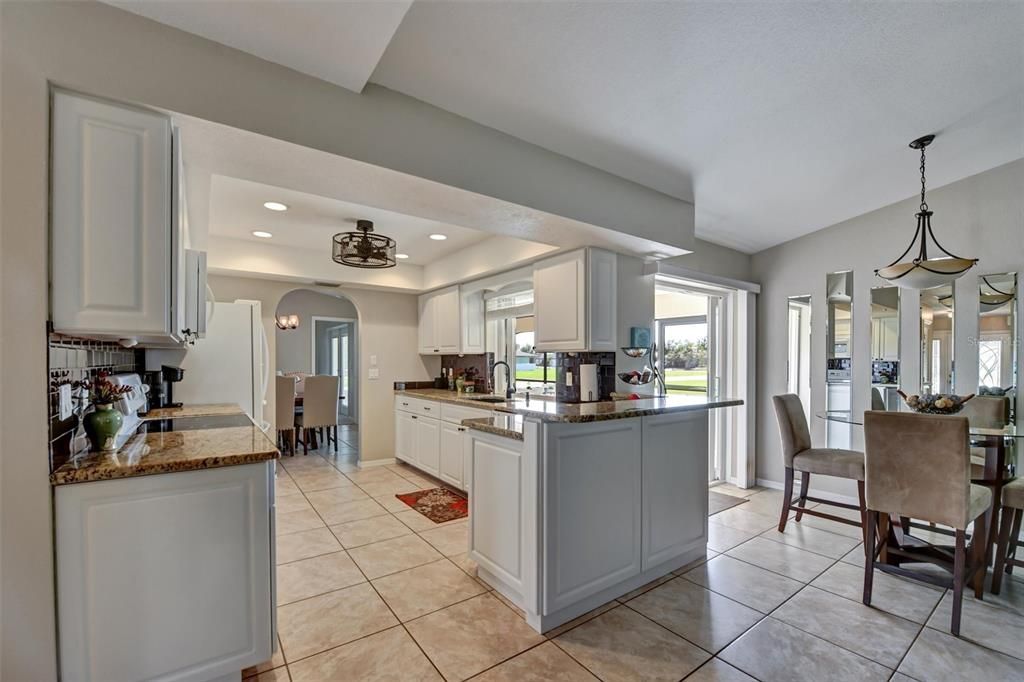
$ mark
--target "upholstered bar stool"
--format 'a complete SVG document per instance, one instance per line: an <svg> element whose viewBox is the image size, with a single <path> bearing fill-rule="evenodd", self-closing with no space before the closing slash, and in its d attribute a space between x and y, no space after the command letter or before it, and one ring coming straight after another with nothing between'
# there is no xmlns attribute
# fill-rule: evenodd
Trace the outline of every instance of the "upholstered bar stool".
<svg viewBox="0 0 1024 682"><path fill-rule="evenodd" d="M335 449L337 445L337 420L340 380L339 376L325 375L317 375L305 379L305 386L302 413L295 415L296 426L302 430L302 440L304 447L304 454L308 452L308 447L311 437L315 442L314 429L327 428L327 434L323 441L329 446L333 435Z"/></svg>
<svg viewBox="0 0 1024 682"><path fill-rule="evenodd" d="M1016 566L1024 566L1024 561L1016 559L1016 553L1022 520L1024 516L1024 479L1018 478L1005 485L1002 489L1002 512L1000 522L998 544L996 550L991 587L992 594L999 595L1004 573L1012 573L1012 568Z"/></svg>
<svg viewBox="0 0 1024 682"><path fill-rule="evenodd" d="M796 511L795 521L800 522L803 513L854 526L864 528L864 454L856 451L831 448L813 448L807 422L799 396L792 394L772 396L780 432L785 467L784 498L778 530L784 533L790 511ZM857 481L859 506L808 496L811 473L849 479ZM807 501L859 511L862 519L858 522L814 509L805 509ZM799 497L794 501L793 496L794 478L797 471L801 473L801 487Z"/></svg>
<svg viewBox="0 0 1024 682"><path fill-rule="evenodd" d="M986 530L985 518L993 499L989 488L970 482L969 424L967 418L894 412L870 411L865 413L865 490L867 509L867 538L870 551L865 566L863 602L870 606L874 569L954 589L951 634L959 636L963 585L972 581L976 597L981 599L985 574ZM903 535L898 543L887 529L877 537L878 526L888 529L890 518L905 517L947 525L955 530L952 566L949 561L949 548L932 545L909 535ZM909 569L902 564L915 562L932 563L952 572L950 580ZM969 562L965 530L973 523ZM881 552L885 552L885 561L878 561Z"/></svg>

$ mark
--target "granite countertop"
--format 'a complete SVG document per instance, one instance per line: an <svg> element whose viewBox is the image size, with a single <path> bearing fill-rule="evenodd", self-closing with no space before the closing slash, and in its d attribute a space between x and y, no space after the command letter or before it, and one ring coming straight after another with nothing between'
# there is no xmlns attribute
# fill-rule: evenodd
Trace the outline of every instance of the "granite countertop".
<svg viewBox="0 0 1024 682"><path fill-rule="evenodd" d="M124 445L113 453L85 453L72 459L51 474L51 484L55 486L95 481L241 465L276 459L279 454L274 442L249 419L249 424L158 432L141 431L130 437ZM190 417L178 417L179 421L225 415L222 411L219 415L200 414Z"/></svg>
<svg viewBox="0 0 1024 682"><path fill-rule="evenodd" d="M418 398L447 402L469 407L534 418L547 422L580 423L680 412L710 409L742 405L743 401L739 399L710 399L701 395L673 395L632 400L612 400L587 403L568 403L534 397L528 401L518 397L510 401L491 403L468 399L453 392L441 389L408 389L396 392Z"/></svg>
<svg viewBox="0 0 1024 682"><path fill-rule="evenodd" d="M491 417L474 418L462 420L461 424L468 428L522 441L523 437L524 421L522 415L495 412Z"/></svg>
<svg viewBox="0 0 1024 682"><path fill-rule="evenodd" d="M219 404L185 405L178 407L154 408L140 417L145 420L201 416L212 416L245 414L239 404L229 403L221 403Z"/></svg>

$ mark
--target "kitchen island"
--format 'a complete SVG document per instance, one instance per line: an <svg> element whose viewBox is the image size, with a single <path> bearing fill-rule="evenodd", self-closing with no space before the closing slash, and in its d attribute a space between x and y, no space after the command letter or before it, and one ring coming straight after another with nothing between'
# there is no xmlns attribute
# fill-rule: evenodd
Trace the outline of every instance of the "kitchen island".
<svg viewBox="0 0 1024 682"><path fill-rule="evenodd" d="M470 557L478 563L478 576L523 609L528 624L542 633L706 555L710 410L742 404L739 400L712 401L693 397L668 397L632 401L612 401L574 405L534 400L530 406L498 407L492 420L466 420L468 431L470 514Z"/></svg>
<svg viewBox="0 0 1024 682"><path fill-rule="evenodd" d="M142 679L208 680L239 679L241 669L270 659L274 646L274 468L278 450L264 432L237 406L193 406L155 413L116 452L80 454L53 472L60 663L64 679L85 680Z"/></svg>

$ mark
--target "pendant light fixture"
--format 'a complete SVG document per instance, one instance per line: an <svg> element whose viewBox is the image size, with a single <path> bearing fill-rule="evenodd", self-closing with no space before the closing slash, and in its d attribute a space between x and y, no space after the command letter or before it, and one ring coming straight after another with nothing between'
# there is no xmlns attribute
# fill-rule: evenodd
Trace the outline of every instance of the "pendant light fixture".
<svg viewBox="0 0 1024 682"><path fill-rule="evenodd" d="M288 315L277 315L275 321L277 328L281 330L293 330L298 328L300 324L300 319L298 315L294 314Z"/></svg>
<svg viewBox="0 0 1024 682"><path fill-rule="evenodd" d="M948 251L938 242L933 233L930 221L932 214L925 199L926 184L925 175L925 149L934 139L935 135L927 135L910 142L910 148L921 151L920 171L921 175L921 199L915 235L907 249L895 260L885 267L875 270L876 275L891 282L899 287L911 289L927 289L947 284L958 278L977 263L978 259L963 258ZM914 249L918 242L917 253L909 260L904 260ZM929 254L929 241L940 254Z"/></svg>
<svg viewBox="0 0 1024 682"><path fill-rule="evenodd" d="M983 276L982 280L987 287L991 290L991 293L985 293L985 287L980 287L980 295L979 300L980 306L983 311L989 311L997 309L1014 300L1016 294L1012 291L1008 292L1000 289L995 286L989 281L987 277Z"/></svg>
<svg viewBox="0 0 1024 682"><path fill-rule="evenodd" d="M393 267L397 264L396 255L396 243L394 239L383 235L373 234L373 222L368 220L356 220L356 232L337 233L333 237L332 259L339 264L360 268L379 269Z"/></svg>

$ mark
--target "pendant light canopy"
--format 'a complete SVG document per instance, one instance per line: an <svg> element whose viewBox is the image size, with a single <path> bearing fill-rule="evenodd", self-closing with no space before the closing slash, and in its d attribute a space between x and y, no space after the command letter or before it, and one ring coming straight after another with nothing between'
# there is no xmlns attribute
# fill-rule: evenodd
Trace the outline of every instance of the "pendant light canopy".
<svg viewBox="0 0 1024 682"><path fill-rule="evenodd" d="M394 239L383 235L373 234L373 222L368 220L357 220L355 232L338 233L333 236L332 259L339 264L360 268L379 269L393 267L397 264L396 255L396 243Z"/></svg>
<svg viewBox="0 0 1024 682"><path fill-rule="evenodd" d="M925 199L926 186L925 175L925 149L934 139L935 135L927 135L910 142L910 147L921 152L920 170L921 174L921 194L920 211L916 214L917 226L915 234L910 244L904 252L890 264L875 271L876 275L891 282L899 287L911 289L927 289L947 284L958 278L977 263L978 259L964 258L953 254L945 249L935 238L930 222L933 212L930 211ZM916 252L910 260L905 260L916 248ZM933 252L929 255L929 245L933 246Z"/></svg>

